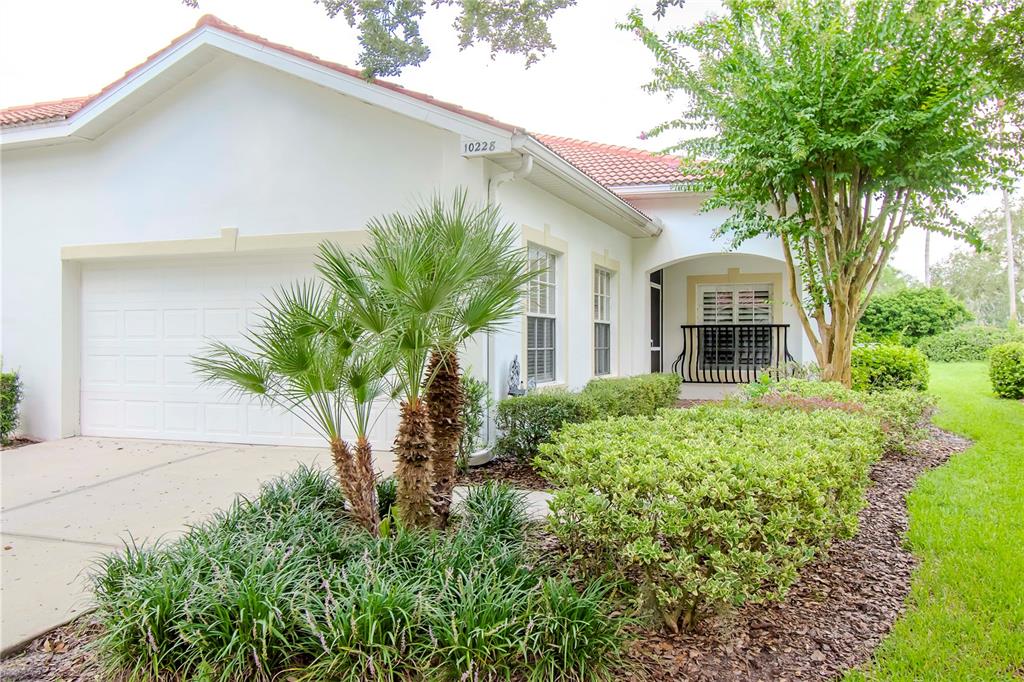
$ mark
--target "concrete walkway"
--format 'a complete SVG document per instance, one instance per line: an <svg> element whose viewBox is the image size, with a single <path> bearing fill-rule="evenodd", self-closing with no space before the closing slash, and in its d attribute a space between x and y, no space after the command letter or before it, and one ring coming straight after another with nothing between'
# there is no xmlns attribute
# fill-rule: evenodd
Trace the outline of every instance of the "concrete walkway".
<svg viewBox="0 0 1024 682"><path fill-rule="evenodd" d="M260 484L303 463L330 466L327 451L316 448L263 446L80 437L36 444L0 453L0 528L2 576L0 583L0 650L5 650L67 621L91 607L87 590L87 570L99 556L120 549L125 540L173 539L217 509L227 506L237 494L255 494ZM546 512L546 493L529 493L530 516L543 517ZM384 475L392 474L394 466L390 456L381 456L376 464Z"/></svg>
<svg viewBox="0 0 1024 682"><path fill-rule="evenodd" d="M85 572L97 556L120 548L124 539L149 540L177 537L190 525L231 502L236 493L251 494L258 490L259 484L302 463L327 465L327 456L321 449L80 437L32 445L0 453L0 535L2 539L2 580L0 586L0 646L2 650L70 619L90 606Z"/></svg>

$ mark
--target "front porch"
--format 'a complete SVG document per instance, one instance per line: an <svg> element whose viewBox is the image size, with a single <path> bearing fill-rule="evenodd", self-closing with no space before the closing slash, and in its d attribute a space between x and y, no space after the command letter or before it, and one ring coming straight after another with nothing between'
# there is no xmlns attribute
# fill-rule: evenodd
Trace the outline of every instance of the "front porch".
<svg viewBox="0 0 1024 682"><path fill-rule="evenodd" d="M804 354L803 337L795 308L790 301L788 278L783 261L764 256L738 253L703 254L681 260L650 273L651 371L673 372L683 377L680 399L721 399L744 384L756 381L766 371L783 369L788 362L799 362Z"/></svg>

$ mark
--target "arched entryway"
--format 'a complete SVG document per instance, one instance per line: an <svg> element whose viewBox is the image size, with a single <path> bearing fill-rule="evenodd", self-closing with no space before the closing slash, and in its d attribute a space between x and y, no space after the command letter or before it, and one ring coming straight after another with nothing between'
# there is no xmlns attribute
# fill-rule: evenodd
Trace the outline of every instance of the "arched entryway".
<svg viewBox="0 0 1024 682"><path fill-rule="evenodd" d="M804 355L802 330L791 297L785 262L774 258L750 253L725 252L700 254L668 262L647 272L651 358L651 370L679 373L685 384L727 386L752 382L768 368L781 366L790 361L800 361Z"/></svg>

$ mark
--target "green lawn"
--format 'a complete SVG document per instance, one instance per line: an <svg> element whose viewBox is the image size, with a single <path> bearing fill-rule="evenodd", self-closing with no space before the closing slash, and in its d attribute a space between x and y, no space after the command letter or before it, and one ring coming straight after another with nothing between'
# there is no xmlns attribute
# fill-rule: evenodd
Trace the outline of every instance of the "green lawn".
<svg viewBox="0 0 1024 682"><path fill-rule="evenodd" d="M939 411L934 420L938 426L972 438L975 445L943 466L923 476L909 498L911 548L922 562L914 577L909 608L880 647L866 677L874 680L1024 680L1024 402L996 399L991 392L985 363L933 364L930 389L939 399ZM847 676L851 680L865 679L861 672Z"/></svg>

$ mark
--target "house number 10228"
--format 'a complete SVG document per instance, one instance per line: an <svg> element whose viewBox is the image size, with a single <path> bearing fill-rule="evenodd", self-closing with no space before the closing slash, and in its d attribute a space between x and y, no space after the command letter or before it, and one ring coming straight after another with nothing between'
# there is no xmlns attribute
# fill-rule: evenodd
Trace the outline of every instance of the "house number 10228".
<svg viewBox="0 0 1024 682"><path fill-rule="evenodd" d="M479 141L463 142L463 153L473 153L492 152L496 150L496 141Z"/></svg>

